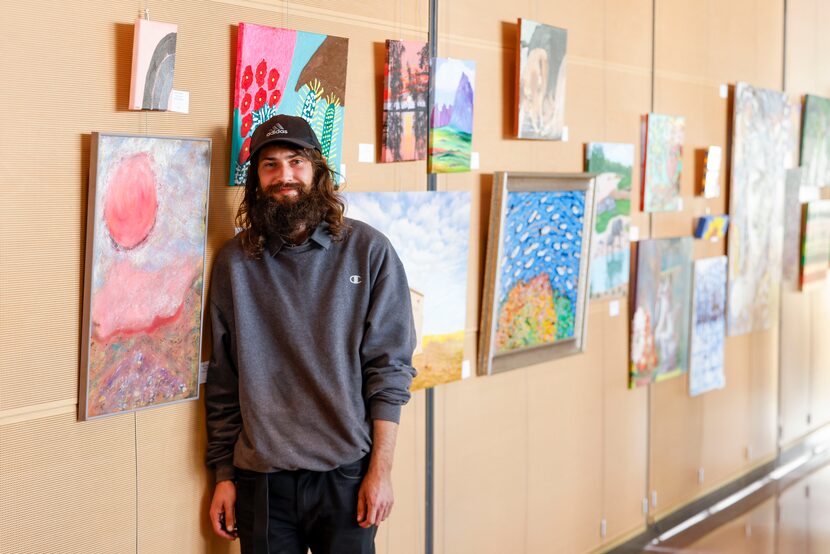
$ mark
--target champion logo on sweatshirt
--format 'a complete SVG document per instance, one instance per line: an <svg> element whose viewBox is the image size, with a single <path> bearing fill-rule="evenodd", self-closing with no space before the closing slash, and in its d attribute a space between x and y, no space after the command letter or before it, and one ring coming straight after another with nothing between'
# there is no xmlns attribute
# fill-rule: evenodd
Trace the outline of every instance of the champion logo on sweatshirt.
<svg viewBox="0 0 830 554"><path fill-rule="evenodd" d="M352 275L348 278L351 283L356 285L362 283L362 279L361 276L357 275Z"/></svg>

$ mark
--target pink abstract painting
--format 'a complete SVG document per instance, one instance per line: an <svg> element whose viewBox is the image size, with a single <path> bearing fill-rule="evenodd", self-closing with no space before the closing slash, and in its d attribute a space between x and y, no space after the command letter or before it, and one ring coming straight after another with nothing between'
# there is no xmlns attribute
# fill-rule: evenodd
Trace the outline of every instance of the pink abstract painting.
<svg viewBox="0 0 830 554"><path fill-rule="evenodd" d="M91 153L81 377L79 413L82 420L176 401L197 398L201 332L205 245L211 140L93 133Z"/></svg>

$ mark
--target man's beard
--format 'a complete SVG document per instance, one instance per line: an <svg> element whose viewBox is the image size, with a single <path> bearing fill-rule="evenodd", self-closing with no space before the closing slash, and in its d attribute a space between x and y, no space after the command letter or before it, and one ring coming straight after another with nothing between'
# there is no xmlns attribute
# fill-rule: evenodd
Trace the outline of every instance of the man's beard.
<svg viewBox="0 0 830 554"><path fill-rule="evenodd" d="M285 198L279 201L267 194L261 197L254 211L252 221L260 230L261 234L270 241L278 236L285 240L294 232L303 229L312 230L322 221L327 209L323 195L315 186L310 191L304 192L298 187L297 191L298 195L293 199Z"/></svg>

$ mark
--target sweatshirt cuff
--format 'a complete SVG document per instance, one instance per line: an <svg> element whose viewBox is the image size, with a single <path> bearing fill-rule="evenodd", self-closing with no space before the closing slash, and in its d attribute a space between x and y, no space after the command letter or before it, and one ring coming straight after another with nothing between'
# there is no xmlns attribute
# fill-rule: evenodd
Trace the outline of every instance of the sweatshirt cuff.
<svg viewBox="0 0 830 554"><path fill-rule="evenodd" d="M217 483L221 481L228 480L233 480L235 477L235 469L232 463L230 464L217 464L215 468L215 482Z"/></svg>
<svg viewBox="0 0 830 554"><path fill-rule="evenodd" d="M401 406L381 401L372 401L370 408L370 413L372 420L381 420L390 421L399 424L401 411Z"/></svg>

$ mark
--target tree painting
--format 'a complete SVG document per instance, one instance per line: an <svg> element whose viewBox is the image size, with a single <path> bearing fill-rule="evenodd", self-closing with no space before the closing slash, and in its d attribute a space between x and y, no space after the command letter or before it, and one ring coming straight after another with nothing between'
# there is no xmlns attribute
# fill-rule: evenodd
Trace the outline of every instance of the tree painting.
<svg viewBox="0 0 830 554"><path fill-rule="evenodd" d="M385 75L382 148L381 153L381 162L391 162L421 160L426 159L428 122L429 64L428 46L424 42L387 40L387 58L385 68Z"/></svg>

